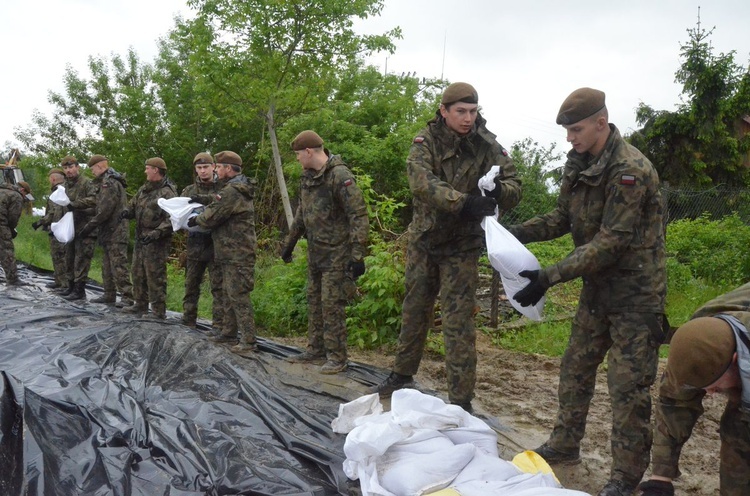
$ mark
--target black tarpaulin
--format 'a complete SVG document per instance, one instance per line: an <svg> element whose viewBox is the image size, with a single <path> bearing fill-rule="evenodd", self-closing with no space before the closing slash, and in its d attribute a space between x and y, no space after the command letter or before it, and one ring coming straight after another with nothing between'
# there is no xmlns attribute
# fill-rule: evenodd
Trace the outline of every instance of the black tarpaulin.
<svg viewBox="0 0 750 496"><path fill-rule="evenodd" d="M386 372L352 363L345 373L332 376L319 375L316 366L286 363L282 358L300 351L261 339L260 351L243 358L208 340L203 332L180 325L174 313L164 322L135 317L105 305L86 302L69 302L43 289L50 277L21 267L18 274L28 285L17 287L0 286L0 471L0 494L59 495L193 495L197 494L318 495L347 494L359 484L347 480L342 470L344 436L331 433L330 422L337 415L338 405L362 395L368 386L384 379ZM97 292L89 290L89 299Z"/></svg>

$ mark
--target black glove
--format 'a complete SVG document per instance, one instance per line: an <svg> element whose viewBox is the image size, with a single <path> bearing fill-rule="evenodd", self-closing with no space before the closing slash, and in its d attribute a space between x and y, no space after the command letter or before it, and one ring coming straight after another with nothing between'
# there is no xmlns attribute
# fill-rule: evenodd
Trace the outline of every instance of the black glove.
<svg viewBox="0 0 750 496"><path fill-rule="evenodd" d="M75 208L72 204L73 203L69 203L66 208L68 212L72 212L76 209Z"/></svg>
<svg viewBox="0 0 750 496"><path fill-rule="evenodd" d="M188 227L193 227L197 226L196 217L198 216L193 216L188 219L187 224Z"/></svg>
<svg viewBox="0 0 750 496"><path fill-rule="evenodd" d="M155 241L159 239L161 234L157 231L153 231L148 234L144 235L140 238L140 241L142 245L146 245Z"/></svg>
<svg viewBox="0 0 750 496"><path fill-rule="evenodd" d="M519 272L519 276L527 278L531 281L527 285L513 296L513 299L519 303L523 307L532 306L539 302L546 292L547 288L539 282L539 270L527 270Z"/></svg>
<svg viewBox="0 0 750 496"><path fill-rule="evenodd" d="M16 229L14 229L16 228L12 229L12 239L15 239L16 238L18 233Z"/></svg>
<svg viewBox="0 0 750 496"><path fill-rule="evenodd" d="M199 195L193 195L188 198L190 198L190 202L193 203L205 204L203 198Z"/></svg>
<svg viewBox="0 0 750 496"><path fill-rule="evenodd" d="M89 222L89 223L85 224L78 234L80 238L87 237L94 230L94 226Z"/></svg>
<svg viewBox="0 0 750 496"><path fill-rule="evenodd" d="M356 281L360 276L364 274L365 270L365 262L362 260L358 261L350 261L348 265L348 269L352 274L353 279Z"/></svg>
<svg viewBox="0 0 750 496"><path fill-rule="evenodd" d="M638 489L642 491L641 496L674 496L674 487L672 483L667 481L654 480L650 480L639 484Z"/></svg>
<svg viewBox="0 0 750 496"><path fill-rule="evenodd" d="M31 225L34 230L38 230L41 226L41 220L34 221Z"/></svg>
<svg viewBox="0 0 750 496"><path fill-rule="evenodd" d="M281 251L280 256L282 260L286 263L291 263L293 258L292 256L293 250L295 245L292 243L289 243L285 244Z"/></svg>
<svg viewBox="0 0 750 496"><path fill-rule="evenodd" d="M497 204L496 200L494 198L471 195L468 196L460 213L461 217L466 220L480 220L487 216L494 215Z"/></svg>
<svg viewBox="0 0 750 496"><path fill-rule="evenodd" d="M119 214L118 219L118 221L121 221L129 218L129 216L128 211L124 210Z"/></svg>

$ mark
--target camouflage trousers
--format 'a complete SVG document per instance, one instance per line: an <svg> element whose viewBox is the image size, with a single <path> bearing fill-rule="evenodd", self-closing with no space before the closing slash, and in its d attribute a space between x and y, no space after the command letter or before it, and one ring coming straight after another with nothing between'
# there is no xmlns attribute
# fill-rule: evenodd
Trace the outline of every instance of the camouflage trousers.
<svg viewBox="0 0 750 496"><path fill-rule="evenodd" d="M132 269L133 294L136 304L146 306L149 302L153 305L166 305L167 277L166 265L172 238L168 237L144 245L137 241L133 252Z"/></svg>
<svg viewBox="0 0 750 496"><path fill-rule="evenodd" d="M51 233L49 237L50 247L50 251L52 262L55 282L60 286L63 287L67 286L68 282L67 275L68 273L66 256L67 250L66 244L59 242Z"/></svg>
<svg viewBox="0 0 750 496"><path fill-rule="evenodd" d="M434 324L435 301L439 293L442 319L442 332L445 345L445 360L450 402L457 403L468 403L473 399L476 376L477 357L474 318L475 295L478 283L478 266L479 250L472 250L438 257L428 252L415 242L410 242L407 251L405 274L405 297L403 302L402 323L393 372L406 375L415 375L421 362L428 331Z"/></svg>
<svg viewBox="0 0 750 496"><path fill-rule="evenodd" d="M66 245L66 256L67 282L87 282L89 272L95 249L96 241L96 237L86 237L82 238L76 237Z"/></svg>
<svg viewBox="0 0 750 496"><path fill-rule="evenodd" d="M222 291L222 275L221 270L217 267L213 261L196 260L188 258L186 263L185 280L185 292L183 300L183 312L185 320L195 321L198 313L198 306L201 290L201 286L205 272L208 270L213 301L212 306L212 327L216 330L221 330L223 327L224 315Z"/></svg>
<svg viewBox="0 0 750 496"><path fill-rule="evenodd" d="M6 282L14 282L18 279L14 245L11 230L4 226L0 228L0 264L5 274Z"/></svg>
<svg viewBox="0 0 750 496"><path fill-rule="evenodd" d="M562 359L558 392L559 407L556 423L548 442L551 447L563 452L577 452L584 434L589 406L594 393L597 369L607 354L607 377L610 400L613 411L611 441L612 460L611 478L637 485L648 466L652 440L650 387L655 381L658 362L658 350L662 337L662 315L630 313L604 315L582 302L573 323L567 348Z"/></svg>
<svg viewBox="0 0 750 496"><path fill-rule="evenodd" d="M225 263L216 264L221 272L224 307L224 320L222 334L232 336L237 336L240 342L247 343L252 343L256 340L254 314L250 294L254 287L254 266Z"/></svg>
<svg viewBox="0 0 750 496"><path fill-rule="evenodd" d="M102 274L104 294L115 296L118 289L124 298L133 299L133 287L130 280L130 274L127 255L128 245L127 241L122 242L113 242L103 245L102 266Z"/></svg>
<svg viewBox="0 0 750 496"><path fill-rule="evenodd" d="M308 311L308 352L316 354L326 353L327 359L338 362L346 362L348 355L347 350L346 307L347 303L354 293L355 285L350 275L344 270L324 270L308 265L307 295Z"/></svg>

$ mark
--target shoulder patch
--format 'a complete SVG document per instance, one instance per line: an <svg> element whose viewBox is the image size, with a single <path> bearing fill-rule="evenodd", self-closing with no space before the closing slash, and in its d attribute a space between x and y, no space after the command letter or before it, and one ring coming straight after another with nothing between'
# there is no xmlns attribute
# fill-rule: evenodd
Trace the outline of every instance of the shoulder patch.
<svg viewBox="0 0 750 496"><path fill-rule="evenodd" d="M504 156L508 157L508 153L506 149L502 147L501 148L501 152L503 155Z"/></svg>
<svg viewBox="0 0 750 496"><path fill-rule="evenodd" d="M104 182L101 187L104 188L108 188L109 186L110 185L106 182Z"/></svg>
<svg viewBox="0 0 750 496"><path fill-rule="evenodd" d="M221 199L221 195L217 194L215 196L215 201L220 201Z"/></svg>
<svg viewBox="0 0 750 496"><path fill-rule="evenodd" d="M423 142L425 138L422 136L418 136L413 139L413 143L421 143Z"/></svg>
<svg viewBox="0 0 750 496"><path fill-rule="evenodd" d="M635 185L636 183L636 178L634 175L624 174L621 177L620 184L625 185Z"/></svg>
<svg viewBox="0 0 750 496"><path fill-rule="evenodd" d="M343 186L346 187L350 186L355 183L354 182L353 179L349 178L350 179L346 179L343 183Z"/></svg>

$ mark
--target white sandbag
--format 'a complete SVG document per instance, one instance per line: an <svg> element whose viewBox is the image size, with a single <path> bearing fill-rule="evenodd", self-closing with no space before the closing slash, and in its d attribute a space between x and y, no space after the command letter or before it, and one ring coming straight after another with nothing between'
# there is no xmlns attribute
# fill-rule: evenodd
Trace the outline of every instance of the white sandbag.
<svg viewBox="0 0 750 496"><path fill-rule="evenodd" d="M518 276L520 272L526 270L540 270L541 266L533 254L493 217L485 217L481 224L485 231L487 249L490 262L493 267L500 275L505 292L511 305L523 315L535 321L540 321L543 317L543 310L546 299L544 295L537 304L532 306L523 307L512 298L531 281L526 278Z"/></svg>
<svg viewBox="0 0 750 496"><path fill-rule="evenodd" d="M58 185L54 192L50 193L49 199L53 202L61 206L66 206L70 204L70 200L65 190L64 186Z"/></svg>
<svg viewBox="0 0 750 496"><path fill-rule="evenodd" d="M379 395L376 393L362 396L348 403L339 405L338 416L332 421L331 426L334 433L343 434L349 433L356 425L360 425L367 420L370 415L380 415L383 411L383 407L379 400Z"/></svg>
<svg viewBox="0 0 750 496"><path fill-rule="evenodd" d="M192 203L189 197L175 197L169 199L159 198L156 203L166 212L170 215L170 220L174 231L185 229L194 232L211 232L199 226L195 226L189 227L187 223L189 219L198 215L205 207L199 203Z"/></svg>
<svg viewBox="0 0 750 496"><path fill-rule="evenodd" d="M49 228L59 243L67 243L73 240L75 236L75 230L73 212L68 212L57 222L53 222Z"/></svg>

